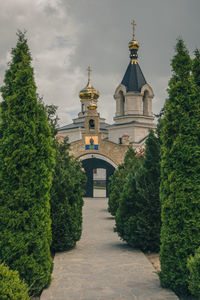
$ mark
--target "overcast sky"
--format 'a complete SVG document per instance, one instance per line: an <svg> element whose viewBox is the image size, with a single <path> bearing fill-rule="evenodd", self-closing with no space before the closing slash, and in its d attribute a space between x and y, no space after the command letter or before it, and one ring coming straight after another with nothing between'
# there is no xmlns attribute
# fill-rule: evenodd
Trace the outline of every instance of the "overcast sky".
<svg viewBox="0 0 200 300"><path fill-rule="evenodd" d="M103 117L111 124L115 111L115 101L113 97L116 88L120 84L129 62L129 53L128 44L132 36L132 27L130 23L133 19L137 22L136 31L136 39L140 42L139 57L139 63L146 79L153 89L155 96L153 103L153 112L158 114L167 96L166 91L171 72L170 61L174 54L174 48L178 37L182 36L192 56L195 48L200 48L200 0L0 0L0 84L2 86L7 63L10 59L11 48L15 47L17 39L16 34L17 30L27 30L28 43L32 54L35 79L39 94L43 97L45 103L59 106L58 113L61 125L70 123L80 110L80 100L78 96L79 92L87 83L87 68L90 64L92 69L91 80L94 87L99 90L100 94L98 109Z"/></svg>

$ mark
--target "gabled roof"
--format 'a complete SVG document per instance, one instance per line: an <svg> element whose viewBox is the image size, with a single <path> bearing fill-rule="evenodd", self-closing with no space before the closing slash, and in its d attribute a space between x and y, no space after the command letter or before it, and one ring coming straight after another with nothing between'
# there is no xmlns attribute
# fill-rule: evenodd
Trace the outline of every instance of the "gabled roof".
<svg viewBox="0 0 200 300"><path fill-rule="evenodd" d="M131 61L128 66L122 81L121 84L123 84L126 88L127 92L131 91L134 92L140 92L142 87L147 83L145 79L141 69L138 63L133 63L132 65Z"/></svg>
<svg viewBox="0 0 200 300"><path fill-rule="evenodd" d="M79 122L81 123L74 123L60 127L58 130L58 131L62 131L67 130L78 128L84 128L85 124L84 122ZM100 122L100 130L106 130L106 127L110 125L108 123Z"/></svg>
<svg viewBox="0 0 200 300"><path fill-rule="evenodd" d="M59 131L71 129L78 128L84 128L84 122L79 122L81 123L74 123L63 126L58 129Z"/></svg>

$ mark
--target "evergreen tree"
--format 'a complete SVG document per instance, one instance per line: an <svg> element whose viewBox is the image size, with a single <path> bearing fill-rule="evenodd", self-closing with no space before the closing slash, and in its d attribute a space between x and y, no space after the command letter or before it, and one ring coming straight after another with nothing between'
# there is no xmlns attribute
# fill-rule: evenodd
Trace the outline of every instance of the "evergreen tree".
<svg viewBox="0 0 200 300"><path fill-rule="evenodd" d="M187 262L187 268L189 272L189 276L188 281L189 289L192 295L196 296L199 300L200 296L200 247L195 250L195 252L194 256L192 255L189 256ZM194 90L194 96L196 100L199 105L199 111L200 109L200 52L197 48L195 51L195 57L193 61L192 68L192 72L195 85ZM200 143L200 134L198 137L199 145ZM198 132L200 129L200 127L198 127ZM199 126L199 123L196 125ZM199 204L198 207L199 209Z"/></svg>
<svg viewBox="0 0 200 300"><path fill-rule="evenodd" d="M135 203L137 198L138 198L138 192L136 188L135 173L139 166L141 161L141 157L139 158L136 157L136 153L133 154L135 154L132 160L132 167L125 180L123 189L122 189L120 197L119 205L116 213L115 220L116 223L115 230L122 239L128 242L130 234L130 229L131 231L129 224L127 223L130 217L136 213L137 209L137 208L134 203Z"/></svg>
<svg viewBox="0 0 200 300"><path fill-rule="evenodd" d="M187 268L189 272L188 281L188 287L192 295L196 296L198 300L199 298L200 300L200 246L195 252L194 256L190 255L188 258L187 263Z"/></svg>
<svg viewBox="0 0 200 300"><path fill-rule="evenodd" d="M200 87L200 50L198 49L196 49L194 53L195 53L195 57L193 61L192 68L192 72L195 85L195 98L199 99L200 95L199 93Z"/></svg>
<svg viewBox="0 0 200 300"><path fill-rule="evenodd" d="M149 135L146 141L145 155L144 160L139 168L136 172L135 178L136 182L136 188L138 192L138 197L139 203L135 203L138 208L139 208L138 213L133 215L129 221L131 223L132 229L129 242L132 246L139 248L144 251L153 251L157 252L160 248L160 239L161 217L161 212L159 195L160 179L160 150L159 139L155 136L153 131L151 129Z"/></svg>
<svg viewBox="0 0 200 300"><path fill-rule="evenodd" d="M30 299L28 293L28 287L19 277L19 273L16 271L11 270L6 266L2 263L0 265L0 299L3 300L28 300Z"/></svg>
<svg viewBox="0 0 200 300"><path fill-rule="evenodd" d="M138 248L144 251L158 251L160 246L160 227L161 223L160 218L160 204L159 195L160 173L160 158L159 154L160 150L158 138L154 134L152 130L151 130L146 141L145 157L143 160L135 162L135 168L132 169L122 193L118 212L116 218L116 229L123 240L133 247Z"/></svg>
<svg viewBox="0 0 200 300"><path fill-rule="evenodd" d="M52 232L52 244L51 246L52 252L62 251L67 250L75 246L77 241L80 239L82 231L82 213L83 199L82 199L84 192L83 187L87 178L82 171L81 164L74 157L69 155L69 150L70 146L68 142L68 138L66 136L65 138L56 136L58 132L58 116L56 115L57 107L54 105L45 105L45 107L52 134L54 138L54 144L56 164L53 175L52 187L50 193L51 198L50 202L51 206Z"/></svg>
<svg viewBox="0 0 200 300"><path fill-rule="evenodd" d="M155 116L158 118L157 123L156 134L157 134L160 146L161 146L161 130L164 116L165 112L165 107L163 107L158 115Z"/></svg>
<svg viewBox="0 0 200 300"><path fill-rule="evenodd" d="M120 195L122 191L124 183L125 177L125 171L124 164L120 164L122 165L119 165L110 178L110 181L108 185L109 196L108 201L108 213L109 211L112 216L115 216L119 205Z"/></svg>
<svg viewBox="0 0 200 300"><path fill-rule="evenodd" d="M200 72L197 66L197 61L194 63L193 72L195 78L196 88L191 76L191 60L188 52L182 40L178 40L176 47L176 54L172 61L172 66L173 74L169 84L168 92L169 96L165 105L165 113L162 124L161 133L162 146L161 151L161 180L160 195L162 210L161 249L160 255L161 267L160 279L162 286L172 288L177 294L186 294L188 291L188 271L186 267L187 261L187 257L195 251L200 244L200 176L200 106L199 95L194 92L197 88L197 84Z"/></svg>
<svg viewBox="0 0 200 300"><path fill-rule="evenodd" d="M126 153L124 160L124 162L120 165L118 167L115 171L113 175L111 176L110 181L108 187L109 193L108 206L108 210L111 214L111 215L115 216L119 205L120 197L124 185L126 180L126 178L129 172L133 166L133 164L135 156L135 152L133 148L129 147Z"/></svg>
<svg viewBox="0 0 200 300"><path fill-rule="evenodd" d="M56 140L55 138L58 132L58 123L59 119L57 114L56 114L58 107L52 104L50 105L45 105L42 101L42 99L40 99L40 102L44 105L47 115L48 120L50 127L54 143Z"/></svg>
<svg viewBox="0 0 200 300"><path fill-rule="evenodd" d="M54 152L52 148L52 138L44 107L37 102L36 86L34 80L33 68L31 66L31 56L24 33L18 32L18 40L16 48L12 49L12 59L6 72L4 81L4 85L1 89L3 100L1 104L0 143L0 257L11 269L18 270L20 277L24 279L29 286L30 293L37 295L50 283L52 268L53 266L50 251L51 238L51 229L49 195L52 179L52 173L54 165Z"/></svg>
<svg viewBox="0 0 200 300"><path fill-rule="evenodd" d="M68 139L64 138L61 142L55 141L56 157L56 165L54 173L52 186L51 191L51 207L52 229L52 234L53 240L52 245L52 249L54 252L59 251L63 251L71 248L75 246L76 242L80 239L82 231L82 212L83 200L82 198L84 193L83 188L86 178L81 169L81 164L75 159L69 155L69 148Z"/></svg>

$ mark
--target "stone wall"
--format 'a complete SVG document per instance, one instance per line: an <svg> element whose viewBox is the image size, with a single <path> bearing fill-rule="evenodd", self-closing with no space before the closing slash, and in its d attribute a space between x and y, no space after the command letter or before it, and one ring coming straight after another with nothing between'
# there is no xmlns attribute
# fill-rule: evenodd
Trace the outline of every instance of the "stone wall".
<svg viewBox="0 0 200 300"><path fill-rule="evenodd" d="M124 160L125 155L128 149L128 145L122 145L116 144L106 140L101 140L101 138L99 138L99 150L85 150L85 146L84 139L70 143L70 154L76 156L74 157L78 158L86 154L99 154L104 156L110 159L113 163L117 165L121 164Z"/></svg>

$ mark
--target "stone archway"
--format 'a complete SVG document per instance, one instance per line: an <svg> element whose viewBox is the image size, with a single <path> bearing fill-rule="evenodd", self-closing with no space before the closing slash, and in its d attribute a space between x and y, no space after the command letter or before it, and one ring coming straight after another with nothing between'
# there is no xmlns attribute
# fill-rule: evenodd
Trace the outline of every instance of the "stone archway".
<svg viewBox="0 0 200 300"><path fill-rule="evenodd" d="M105 185L106 187L106 197L108 197L108 186L109 178L114 172L116 167L115 164L105 157L104 157L100 155L96 155L90 154L91 155L86 155L80 158L78 158L82 161L82 165L85 171L87 178L87 182L85 187L85 191L86 191L85 197L94 197L94 176L93 178L94 169L105 169L106 171Z"/></svg>

